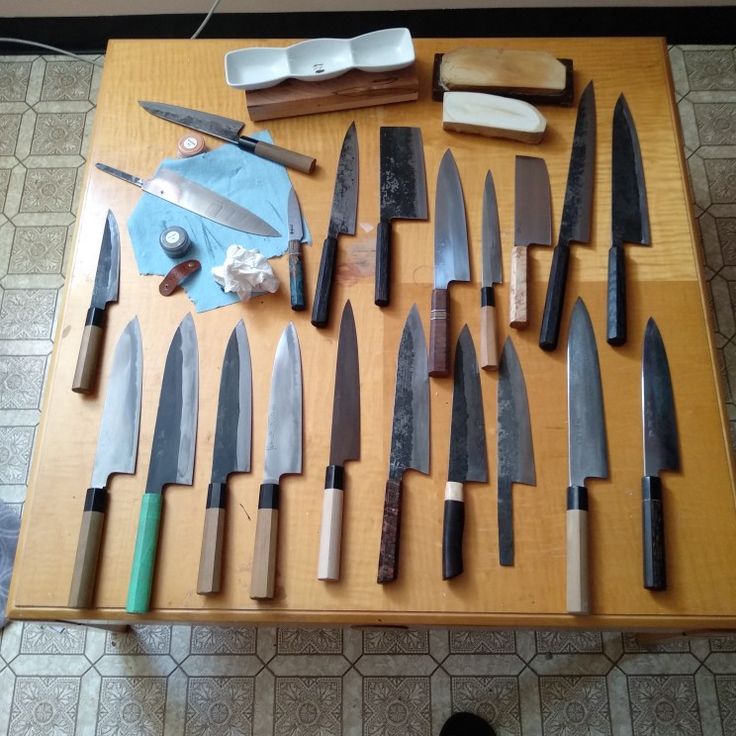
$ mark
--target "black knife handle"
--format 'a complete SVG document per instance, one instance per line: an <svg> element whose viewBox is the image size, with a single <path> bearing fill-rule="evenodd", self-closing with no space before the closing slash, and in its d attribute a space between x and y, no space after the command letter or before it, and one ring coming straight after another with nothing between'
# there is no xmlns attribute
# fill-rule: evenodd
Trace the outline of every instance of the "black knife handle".
<svg viewBox="0 0 736 736"><path fill-rule="evenodd" d="M651 590L665 590L667 586L666 575L663 506L661 478L655 476L645 476L642 480L642 515L644 588Z"/></svg>
<svg viewBox="0 0 736 736"><path fill-rule="evenodd" d="M250 599L268 599L273 598L275 590L280 487L275 483L265 483L260 486L255 537L251 576Z"/></svg>
<svg viewBox="0 0 736 736"><path fill-rule="evenodd" d="M106 308L90 307L87 312L83 333L72 385L72 391L79 393L90 393L96 387L99 358L103 341L106 318Z"/></svg>
<svg viewBox="0 0 736 736"><path fill-rule="evenodd" d="M498 477L497 515L499 556L499 564L503 566L514 566L514 543L513 510L512 484L509 478Z"/></svg>
<svg viewBox="0 0 736 736"><path fill-rule="evenodd" d="M316 159L267 142L247 137L240 137L237 144L240 148L261 158L277 163L304 173L312 173L316 164Z"/></svg>
<svg viewBox="0 0 736 736"><path fill-rule="evenodd" d="M390 220L387 221L383 220L377 225L376 240L375 286L375 295L374 302L378 307L388 306L390 299L391 259L392 252L391 243L391 237L392 229Z"/></svg>
<svg viewBox="0 0 736 736"><path fill-rule="evenodd" d="M221 587L222 557L227 499L227 483L210 483L208 488L203 535L198 575L197 594L209 594L219 592Z"/></svg>
<svg viewBox="0 0 736 736"><path fill-rule="evenodd" d="M566 535L567 604L567 609L570 614L586 614L590 613L589 592L588 535L588 495L587 488L583 486L569 486L567 490Z"/></svg>
<svg viewBox="0 0 736 736"><path fill-rule="evenodd" d="M305 307L303 264L300 241L290 241L288 251L290 286L290 298L292 311L303 311Z"/></svg>
<svg viewBox="0 0 736 736"><path fill-rule="evenodd" d="M402 484L400 480L389 479L386 484L385 501L384 506L377 580L378 584L394 581L398 571L400 532L400 515L401 511L400 504Z"/></svg>
<svg viewBox="0 0 736 736"><path fill-rule="evenodd" d="M627 338L626 289L626 278L625 271L624 250L622 246L613 245L609 250L608 263L607 312L607 343L616 346L624 344Z"/></svg>
<svg viewBox="0 0 736 736"><path fill-rule="evenodd" d="M314 326L321 327L327 324L329 317L331 290L335 268L337 245L337 238L329 236L325 240L323 246L318 277L313 305L311 322Z"/></svg>
<svg viewBox="0 0 736 736"><path fill-rule="evenodd" d="M463 571L463 538L465 514L462 483L448 481L445 488L443 525L442 560L442 575L444 581L460 575Z"/></svg>
<svg viewBox="0 0 736 736"><path fill-rule="evenodd" d="M540 333L539 346L545 350L554 350L557 346L565 294L567 276L569 260L569 246L558 245L554 250L543 315Z"/></svg>
<svg viewBox="0 0 736 736"><path fill-rule="evenodd" d="M69 608L91 608L95 585L98 561L108 495L107 490L103 488L88 488L86 494L83 514L78 541L70 591Z"/></svg>

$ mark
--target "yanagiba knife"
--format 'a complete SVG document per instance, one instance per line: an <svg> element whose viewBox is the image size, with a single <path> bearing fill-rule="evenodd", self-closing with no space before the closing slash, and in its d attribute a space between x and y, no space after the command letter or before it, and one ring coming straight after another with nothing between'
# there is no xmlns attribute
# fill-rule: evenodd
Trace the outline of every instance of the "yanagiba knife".
<svg viewBox="0 0 736 736"><path fill-rule="evenodd" d="M292 310L301 311L305 309L303 262L301 248L304 234L301 209L297 195L293 187L289 191L287 210L289 235L288 250L290 285L290 298Z"/></svg>
<svg viewBox="0 0 736 736"><path fill-rule="evenodd" d="M106 310L107 303L118 301L120 264L120 239L118 225L112 211L108 211L101 244L91 302L87 315L72 385L72 390L79 393L87 393L93 390L96 383L99 356L104 334Z"/></svg>
<svg viewBox="0 0 736 736"><path fill-rule="evenodd" d="M644 476L642 480L642 510L644 587L651 590L663 590L667 587L665 556L663 499L660 475L661 470L679 471L680 465L678 434L672 386L668 360L660 332L654 320L649 318L645 332L642 362L642 407L644 458Z"/></svg>
<svg viewBox="0 0 736 736"><path fill-rule="evenodd" d="M485 179L483 199L482 224L482 271L480 337L480 367L496 370L498 364L498 351L496 331L496 317L494 284L503 282L502 269L500 229L495 188L491 172L488 171Z"/></svg>
<svg viewBox="0 0 736 736"><path fill-rule="evenodd" d="M70 591L69 606L73 608L86 608L91 607L108 494L107 488L110 477L113 473L135 473L138 446L141 405L142 365L142 346L138 319L134 318L128 324L119 338L114 354L102 416L100 422L97 446L92 474L91 487L87 489Z"/></svg>
<svg viewBox="0 0 736 736"><path fill-rule="evenodd" d="M402 478L406 469L414 469L426 475L429 471L429 387L427 365L427 352L423 329L417 309L415 304L410 311L403 328L398 355L388 480L386 486L377 580L380 584L393 581L398 571Z"/></svg>
<svg viewBox="0 0 736 736"><path fill-rule="evenodd" d="M347 460L359 460L361 423L360 410L360 383L357 338L353 313L349 299L343 309L338 339L329 462L326 471L322 513L317 577L321 580L339 580L340 570L344 485L344 466Z"/></svg>
<svg viewBox="0 0 736 736"><path fill-rule="evenodd" d="M227 485L228 477L232 472L245 473L250 472L252 428L252 377L249 345L244 322L240 320L229 337L222 365L213 454L211 477L207 495L205 518L197 587L198 594L218 593L221 587L222 551L228 491Z"/></svg>
<svg viewBox="0 0 736 736"><path fill-rule="evenodd" d="M125 611L132 613L145 613L149 610L163 500L163 490L169 484L192 485L197 428L198 394L198 348L194 322L190 313L182 320L171 341L164 369L145 492L142 500Z"/></svg>

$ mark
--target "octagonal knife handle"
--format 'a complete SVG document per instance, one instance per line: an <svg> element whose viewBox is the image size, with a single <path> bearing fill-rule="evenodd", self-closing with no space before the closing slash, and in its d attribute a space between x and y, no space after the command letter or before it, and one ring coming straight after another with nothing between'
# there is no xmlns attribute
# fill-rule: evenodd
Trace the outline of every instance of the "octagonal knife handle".
<svg viewBox="0 0 736 736"><path fill-rule="evenodd" d="M660 477L654 476L645 476L642 480L642 515L644 588L651 590L665 590L667 586L666 575L664 531L664 521L662 501L662 489Z"/></svg>
<svg viewBox="0 0 736 736"><path fill-rule="evenodd" d="M390 299L391 259L392 252L391 241L392 228L390 220L383 220L377 224L376 239L375 285L374 303L379 307L388 306Z"/></svg>
<svg viewBox="0 0 736 736"><path fill-rule="evenodd" d="M554 247L552 263L546 296L539 341L540 347L545 350L554 350L557 346L564 301L569 260L569 245Z"/></svg>
<svg viewBox="0 0 736 736"><path fill-rule="evenodd" d="M511 480L503 477L498 477L497 517L499 554L499 564L503 566L514 566L514 549L513 504L512 485Z"/></svg>
<svg viewBox="0 0 736 736"><path fill-rule="evenodd" d="M513 246L511 256L510 299L510 314L509 323L512 328L523 329L528 326L528 298L527 294L528 250L527 246Z"/></svg>
<svg viewBox="0 0 736 736"><path fill-rule="evenodd" d="M222 567L222 559L227 497L227 483L209 483L207 499L203 535L199 567L197 589L197 594L207 594L219 592L221 587Z"/></svg>
<svg viewBox="0 0 736 736"><path fill-rule="evenodd" d="M90 307L87 313L71 390L78 393L90 393L96 385L99 359L103 339L106 313L104 308Z"/></svg>
<svg viewBox="0 0 736 736"><path fill-rule="evenodd" d="M288 252L290 287L290 297L291 309L295 311L303 311L305 307L304 282L303 269L303 261L301 249L301 242L297 240L289 241Z"/></svg>
<svg viewBox="0 0 736 736"><path fill-rule="evenodd" d="M609 250L608 265L607 310L607 343L616 346L624 344L627 338L626 288L624 250L622 246L613 245Z"/></svg>
<svg viewBox="0 0 736 736"><path fill-rule="evenodd" d="M464 508L463 483L448 481L445 487L443 525L442 558L442 576L444 581L460 575L463 571L463 539L465 512Z"/></svg>
<svg viewBox="0 0 736 736"><path fill-rule="evenodd" d="M318 327L326 326L329 318L331 291L335 268L337 244L337 238L328 235L324 242L321 256L320 265L312 312L311 323Z"/></svg>
<svg viewBox="0 0 736 736"><path fill-rule="evenodd" d="M493 370L498 369L498 353L496 329L496 316L495 299L493 286L481 287L480 344L480 367Z"/></svg>
<svg viewBox="0 0 736 736"><path fill-rule="evenodd" d="M567 491L566 537L567 557L567 609L570 614L586 614L590 613L589 594L588 541L588 496L587 489L582 486L569 486Z"/></svg>
<svg viewBox="0 0 736 736"><path fill-rule="evenodd" d="M125 610L129 613L145 613L149 611L158 540L163 498L162 493L144 493L142 501L136 537L133 560Z"/></svg>
<svg viewBox="0 0 736 736"><path fill-rule="evenodd" d="M448 376L450 371L449 348L449 290L436 288L432 290L430 320L430 334L428 372L430 376Z"/></svg>
<svg viewBox="0 0 736 736"><path fill-rule="evenodd" d="M278 530L279 498L279 484L264 483L260 487L255 538L251 577L250 598L255 599L273 599L275 588Z"/></svg>
<svg viewBox="0 0 736 736"><path fill-rule="evenodd" d="M299 171L305 173L312 173L316 164L316 159L267 142L257 140L253 144L254 139L246 141L248 145L240 145L257 156Z"/></svg>
<svg viewBox="0 0 736 736"><path fill-rule="evenodd" d="M336 465L328 465L326 471L321 523L317 577L320 580L337 581L340 576L340 570L344 485L344 467Z"/></svg>
<svg viewBox="0 0 736 736"><path fill-rule="evenodd" d="M92 602L95 585L98 562L108 494L107 489L103 488L88 488L86 494L71 583L69 601L69 608L89 608Z"/></svg>
<svg viewBox="0 0 736 736"><path fill-rule="evenodd" d="M389 479L386 484L385 499L384 505L377 580L378 584L394 581L398 572L398 568L400 533L400 518L401 510L400 506L402 481Z"/></svg>

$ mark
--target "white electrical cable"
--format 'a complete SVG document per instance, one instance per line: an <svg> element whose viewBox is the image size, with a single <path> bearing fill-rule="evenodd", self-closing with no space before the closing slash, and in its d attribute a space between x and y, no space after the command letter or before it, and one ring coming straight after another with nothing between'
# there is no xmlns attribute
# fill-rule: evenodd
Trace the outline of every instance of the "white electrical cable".
<svg viewBox="0 0 736 736"><path fill-rule="evenodd" d="M103 63L98 60L90 60L71 52L46 44L29 40L5 37L0 37L0 43L16 43L38 47L56 52L56 53L72 57L80 61L93 64L102 67Z"/></svg>
<svg viewBox="0 0 736 736"><path fill-rule="evenodd" d="M208 13L200 25L191 37L191 39L196 39L207 24L215 11L221 0L214 0L213 4L210 9Z"/></svg>

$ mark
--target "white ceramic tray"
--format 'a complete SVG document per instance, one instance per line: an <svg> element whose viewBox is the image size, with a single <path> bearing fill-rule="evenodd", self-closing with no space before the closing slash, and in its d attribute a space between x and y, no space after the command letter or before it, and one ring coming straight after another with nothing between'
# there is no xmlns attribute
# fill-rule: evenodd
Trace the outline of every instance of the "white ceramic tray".
<svg viewBox="0 0 736 736"><path fill-rule="evenodd" d="M350 39L321 38L304 41L288 47L254 47L228 52L225 56L225 75L227 84L238 89L253 90L271 87L289 78L307 81L319 81L336 77L352 69L379 72L397 69L408 66L415 61L415 53L410 33L407 28L394 28L372 32Z"/></svg>

